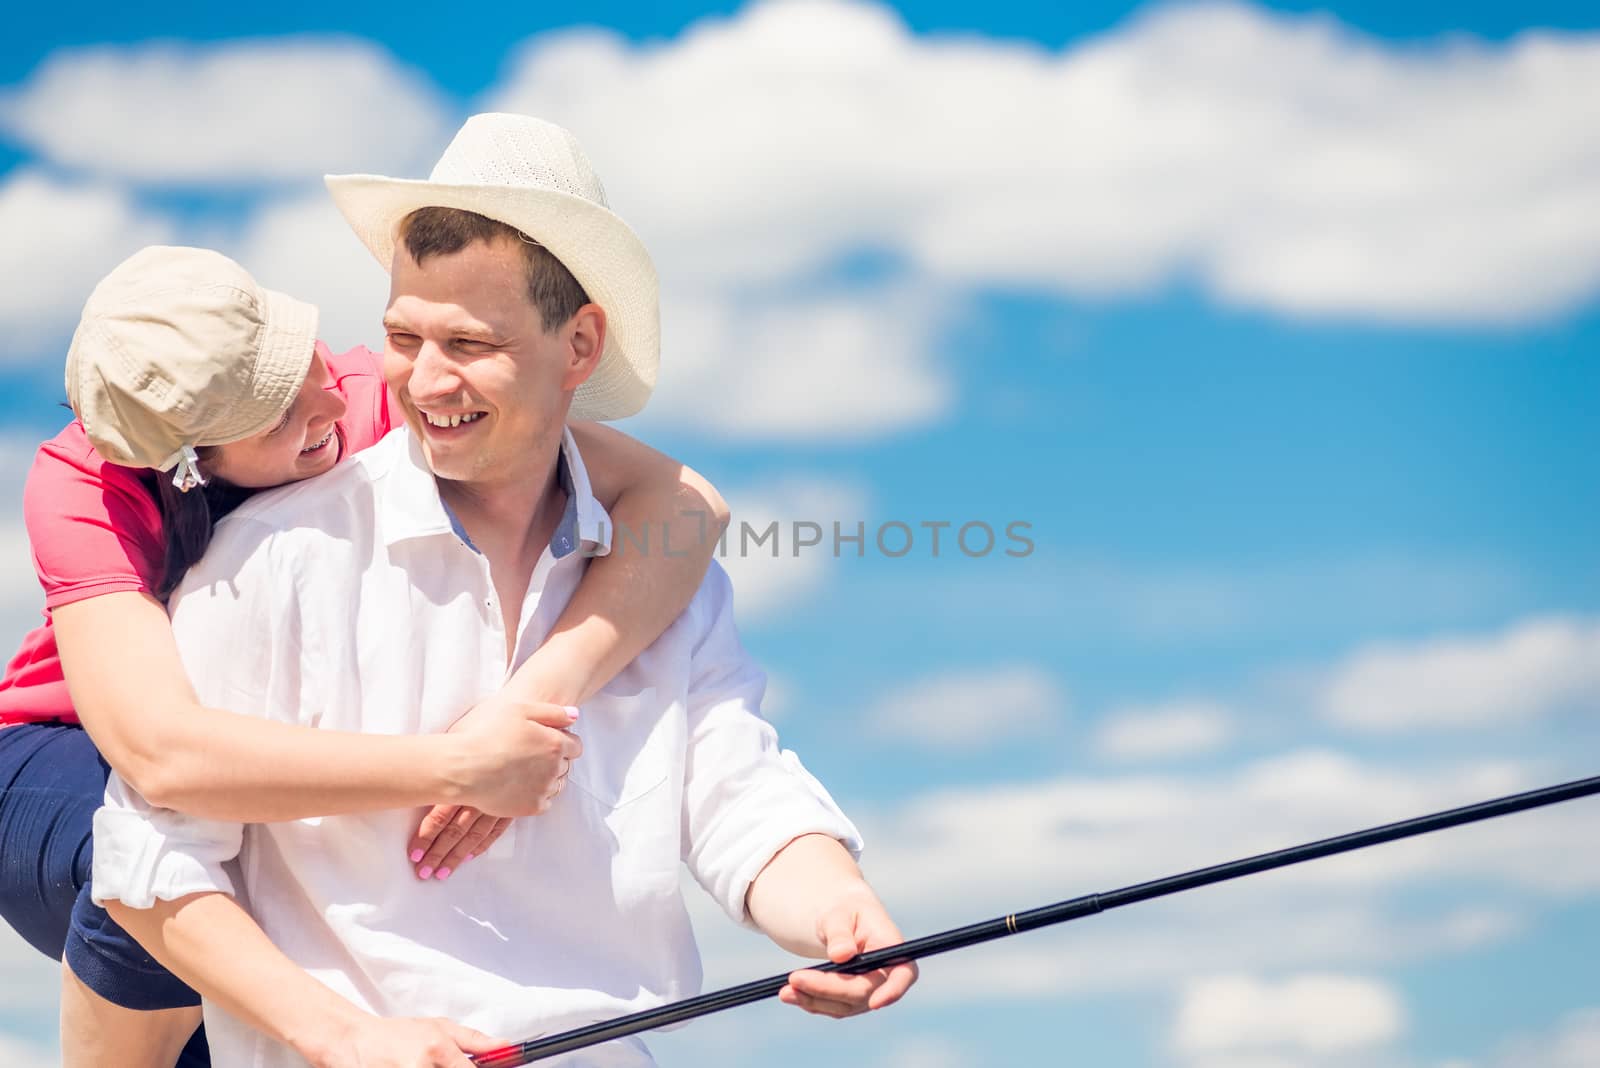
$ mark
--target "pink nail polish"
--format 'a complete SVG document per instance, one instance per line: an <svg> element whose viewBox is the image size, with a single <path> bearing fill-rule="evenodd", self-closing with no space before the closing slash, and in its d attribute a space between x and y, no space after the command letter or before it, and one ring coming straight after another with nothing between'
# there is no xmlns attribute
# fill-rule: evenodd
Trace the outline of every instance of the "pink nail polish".
<svg viewBox="0 0 1600 1068"><path fill-rule="evenodd" d="M464 857L463 863L469 862L474 859L475 855L473 854L469 854Z"/></svg>
<svg viewBox="0 0 1600 1068"><path fill-rule="evenodd" d="M432 876L434 869L428 866L424 866L418 870L418 875L420 879L427 880Z"/></svg>
<svg viewBox="0 0 1600 1068"><path fill-rule="evenodd" d="M409 855L409 859L413 864L420 862L423 858L425 854L423 850L419 849L415 849Z"/></svg>
<svg viewBox="0 0 1600 1068"><path fill-rule="evenodd" d="M452 870L448 868L441 868L437 873L437 879L441 881L447 880L452 873Z"/></svg>
<svg viewBox="0 0 1600 1068"><path fill-rule="evenodd" d="M577 706L564 706L564 708L571 720L575 721L579 718L580 710Z"/></svg>

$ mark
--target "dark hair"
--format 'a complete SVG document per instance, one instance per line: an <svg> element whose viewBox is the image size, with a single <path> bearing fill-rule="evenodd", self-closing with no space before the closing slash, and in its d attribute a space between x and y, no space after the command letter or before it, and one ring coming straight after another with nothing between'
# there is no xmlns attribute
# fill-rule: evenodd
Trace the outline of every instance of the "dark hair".
<svg viewBox="0 0 1600 1068"><path fill-rule="evenodd" d="M525 264L529 300L539 310L546 333L564 324L590 300L583 288L560 260L535 240L512 226L470 211L440 207L425 207L412 212L401 221L400 230L405 248L419 266L427 257L457 253L473 242L489 243L497 239L508 239L519 243Z"/></svg>
<svg viewBox="0 0 1600 1068"><path fill-rule="evenodd" d="M181 581L189 568L203 556L212 537L215 523L249 497L253 491L235 485L213 475L206 484L181 493L172 483L170 472L156 472L156 497L163 519L165 538L163 569L156 593L164 602ZM195 450L202 462L211 459L217 450L211 446L201 446Z"/></svg>

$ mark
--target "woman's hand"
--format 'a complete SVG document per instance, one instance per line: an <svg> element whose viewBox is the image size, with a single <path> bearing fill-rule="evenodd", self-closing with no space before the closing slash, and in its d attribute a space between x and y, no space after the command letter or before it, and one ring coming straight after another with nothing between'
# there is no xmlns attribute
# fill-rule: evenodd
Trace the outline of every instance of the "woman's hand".
<svg viewBox="0 0 1600 1068"><path fill-rule="evenodd" d="M508 818L491 816L469 806L436 805L427 812L408 846L408 857L418 878L445 880L465 863L482 854L501 837L512 821Z"/></svg>
<svg viewBox="0 0 1600 1068"><path fill-rule="evenodd" d="M445 879L471 858L481 855L508 829L512 817L545 813L564 785L572 761L582 754L581 741L567 729L578 719L576 707L523 701L496 695L481 702L452 725L448 733L464 742L469 762L478 765L462 804L438 804L428 811L405 849L419 879Z"/></svg>

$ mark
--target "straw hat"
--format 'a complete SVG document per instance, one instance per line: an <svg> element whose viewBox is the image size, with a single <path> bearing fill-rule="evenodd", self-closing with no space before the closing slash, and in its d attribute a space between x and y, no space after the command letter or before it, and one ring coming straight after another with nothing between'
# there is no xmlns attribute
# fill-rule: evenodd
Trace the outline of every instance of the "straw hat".
<svg viewBox="0 0 1600 1068"><path fill-rule="evenodd" d="M654 266L640 239L608 206L602 185L573 134L558 126L530 116L482 113L467 119L426 181L366 175L327 176L326 183L340 211L386 271L390 269L400 222L410 213L425 206L465 209L514 227L555 255L608 316L605 349L591 377L576 390L569 416L576 419L616 420L641 410L654 387L659 359L658 283Z"/></svg>
<svg viewBox="0 0 1600 1068"><path fill-rule="evenodd" d="M236 441L272 428L305 383L313 354L318 317L317 308L258 285L243 267L217 252L197 248L154 246L140 250L116 267L92 290L67 355L65 383L70 403L99 454L112 463L163 470L179 468L173 482L185 490L200 480L193 448Z"/></svg>

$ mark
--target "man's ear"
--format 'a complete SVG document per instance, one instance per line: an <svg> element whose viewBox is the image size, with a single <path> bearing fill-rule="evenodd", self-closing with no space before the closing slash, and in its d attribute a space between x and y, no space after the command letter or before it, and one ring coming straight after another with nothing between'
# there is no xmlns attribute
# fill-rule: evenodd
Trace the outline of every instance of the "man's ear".
<svg viewBox="0 0 1600 1068"><path fill-rule="evenodd" d="M604 350L607 324L604 310L598 304L590 303L579 309L564 329L567 337L569 363L563 381L563 391L574 390L591 376Z"/></svg>

